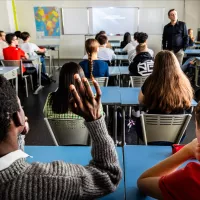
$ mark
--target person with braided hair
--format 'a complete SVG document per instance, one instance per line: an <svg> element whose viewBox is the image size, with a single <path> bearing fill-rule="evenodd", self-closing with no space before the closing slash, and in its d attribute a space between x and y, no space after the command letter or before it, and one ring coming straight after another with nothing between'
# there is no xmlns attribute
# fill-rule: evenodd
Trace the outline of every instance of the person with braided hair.
<svg viewBox="0 0 200 200"><path fill-rule="evenodd" d="M84 72L86 77L88 78L99 77L109 77L109 71L108 64L105 62L101 60L98 60L98 58L99 44L97 40L93 39L87 39L85 43L85 47L88 57L88 59L86 59L80 62L79 64L82 68Z"/></svg>

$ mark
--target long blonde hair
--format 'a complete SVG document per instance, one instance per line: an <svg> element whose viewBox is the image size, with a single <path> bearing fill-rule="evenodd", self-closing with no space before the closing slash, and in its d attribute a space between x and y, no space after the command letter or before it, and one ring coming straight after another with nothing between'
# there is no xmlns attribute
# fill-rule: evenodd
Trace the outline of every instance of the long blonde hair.
<svg viewBox="0 0 200 200"><path fill-rule="evenodd" d="M157 109L165 113L169 113L173 111L177 111L185 109L189 109L191 107L191 103L193 96L193 90L190 83L188 79L182 71L179 64L177 59L173 53L167 50L163 50L157 54L155 58L153 71L148 79L148 83L145 89L144 99L144 103L149 110Z"/></svg>
<svg viewBox="0 0 200 200"><path fill-rule="evenodd" d="M85 44L85 48L88 55L88 66L91 80L92 79L94 78L93 75L93 65L92 54L98 51L99 44L97 40L95 39L89 39L87 40L86 40Z"/></svg>

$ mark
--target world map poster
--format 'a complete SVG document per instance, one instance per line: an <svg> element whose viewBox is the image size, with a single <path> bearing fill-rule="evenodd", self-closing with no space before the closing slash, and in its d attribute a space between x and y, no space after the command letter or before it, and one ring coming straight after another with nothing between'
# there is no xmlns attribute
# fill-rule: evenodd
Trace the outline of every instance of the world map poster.
<svg viewBox="0 0 200 200"><path fill-rule="evenodd" d="M54 7L34 7L34 13L36 28L36 34L38 39L48 37L52 37L52 38L56 37L60 37L60 19L59 12L58 8Z"/></svg>

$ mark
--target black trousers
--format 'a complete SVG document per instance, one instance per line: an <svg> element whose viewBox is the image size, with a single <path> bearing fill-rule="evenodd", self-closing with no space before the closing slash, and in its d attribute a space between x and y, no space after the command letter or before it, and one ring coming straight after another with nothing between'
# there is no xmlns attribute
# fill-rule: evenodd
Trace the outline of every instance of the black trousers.
<svg viewBox="0 0 200 200"><path fill-rule="evenodd" d="M36 89L38 85L37 71L35 67L27 67L25 73L24 71L24 75L32 75L33 80L33 84L35 90Z"/></svg>

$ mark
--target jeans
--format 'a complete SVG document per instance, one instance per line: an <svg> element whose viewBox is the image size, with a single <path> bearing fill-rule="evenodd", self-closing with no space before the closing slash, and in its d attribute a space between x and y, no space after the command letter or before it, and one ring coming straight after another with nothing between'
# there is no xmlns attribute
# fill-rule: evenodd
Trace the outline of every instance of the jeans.
<svg viewBox="0 0 200 200"><path fill-rule="evenodd" d="M45 75L46 71L46 66L45 59L46 58L42 57L40 59L42 66L42 70L41 70Z"/></svg>

